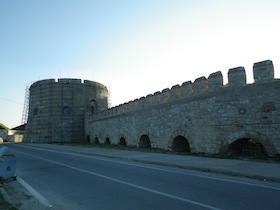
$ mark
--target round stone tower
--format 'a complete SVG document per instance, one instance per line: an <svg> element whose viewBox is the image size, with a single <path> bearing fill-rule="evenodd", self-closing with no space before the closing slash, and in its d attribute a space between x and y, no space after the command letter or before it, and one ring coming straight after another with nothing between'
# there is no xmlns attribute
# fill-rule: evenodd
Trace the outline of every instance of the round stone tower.
<svg viewBox="0 0 280 210"><path fill-rule="evenodd" d="M108 109L108 89L102 84L92 81L85 80L83 83L80 79L58 79L58 82L54 79L49 79L47 80L43 80L33 83L30 88L28 121L25 129L24 142L37 142L41 143L58 142L81 142L85 140L84 133L84 114L88 111L94 113L99 111Z"/></svg>

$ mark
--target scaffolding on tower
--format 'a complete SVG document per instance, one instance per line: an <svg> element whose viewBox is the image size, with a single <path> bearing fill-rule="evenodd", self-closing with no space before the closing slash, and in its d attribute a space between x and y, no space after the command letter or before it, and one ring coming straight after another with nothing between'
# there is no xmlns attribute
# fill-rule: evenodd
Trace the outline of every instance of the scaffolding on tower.
<svg viewBox="0 0 280 210"><path fill-rule="evenodd" d="M26 84L25 95L23 110L22 119L21 123L22 125L27 123L28 118L29 106L29 89L31 84L30 82L27 86Z"/></svg>

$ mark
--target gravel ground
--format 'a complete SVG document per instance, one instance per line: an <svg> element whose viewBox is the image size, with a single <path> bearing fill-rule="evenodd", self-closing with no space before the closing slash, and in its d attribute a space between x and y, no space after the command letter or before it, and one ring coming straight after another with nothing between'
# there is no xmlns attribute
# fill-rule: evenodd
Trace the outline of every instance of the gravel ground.
<svg viewBox="0 0 280 210"><path fill-rule="evenodd" d="M9 180L1 184L0 190L2 194L6 201L13 205L20 210L46 210L51 208L44 206L35 198L20 184L16 181L13 181Z"/></svg>

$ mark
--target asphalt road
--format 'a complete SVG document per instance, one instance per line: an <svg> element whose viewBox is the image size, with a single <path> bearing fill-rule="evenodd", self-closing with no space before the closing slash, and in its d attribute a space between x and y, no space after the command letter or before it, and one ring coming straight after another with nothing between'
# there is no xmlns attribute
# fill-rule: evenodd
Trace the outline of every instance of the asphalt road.
<svg viewBox="0 0 280 210"><path fill-rule="evenodd" d="M219 175L203 173L175 168L144 164L108 158L48 150L14 144L8 144L9 150L17 156L17 174L20 181L24 183L32 189L38 194L39 199L47 205L52 205L52 209L69 210L119 209L123 210L142 209L173 209L247 209L279 209L280 205L280 184L247 179L230 177Z"/></svg>

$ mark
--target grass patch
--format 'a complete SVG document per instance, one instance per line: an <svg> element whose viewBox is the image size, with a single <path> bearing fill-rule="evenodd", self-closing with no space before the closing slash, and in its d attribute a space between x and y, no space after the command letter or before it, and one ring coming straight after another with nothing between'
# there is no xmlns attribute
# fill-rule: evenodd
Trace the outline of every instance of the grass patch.
<svg viewBox="0 0 280 210"><path fill-rule="evenodd" d="M11 204L6 201L3 196L1 192L0 193L0 209L7 210L17 210L19 209L15 207Z"/></svg>

